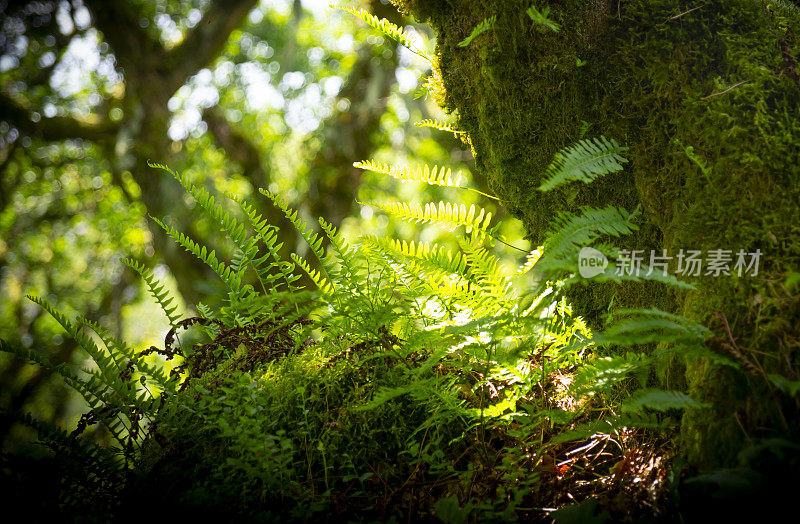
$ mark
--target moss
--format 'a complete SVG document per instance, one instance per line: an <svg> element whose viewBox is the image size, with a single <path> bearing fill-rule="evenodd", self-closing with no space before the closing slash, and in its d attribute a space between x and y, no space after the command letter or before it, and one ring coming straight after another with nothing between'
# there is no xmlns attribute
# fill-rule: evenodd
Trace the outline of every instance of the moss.
<svg viewBox="0 0 800 524"><path fill-rule="evenodd" d="M446 90L443 106L458 115L460 127L469 133L477 165L508 209L522 220L533 243L541 242L556 211L615 203L630 209L641 203L645 214L640 233L623 241L628 249L702 249L761 250L763 266L757 278L700 277L697 292L679 296L654 286L587 286L571 296L577 310L595 323L613 300L616 306L658 306L708 323L715 312L723 312L733 327L737 346L765 371L796 377L798 353L797 296L779 287L787 272L800 267L800 85L792 78L800 48L791 33L800 26L799 9L787 3L750 0L713 0L683 16L676 0L593 1L575 0L550 1L551 16L563 29L558 33L534 26L524 10L531 5L544 6L543 2L498 0L410 1L397 2L437 30L438 67ZM702 362L689 362L686 381L692 394L715 405L711 410L684 418L684 446L693 461L704 466L731 462L745 438L795 433L783 399L770 390L763 376L746 378L741 372L722 370ZM582 120L593 124L590 134L612 136L629 145L629 170L585 187L569 187L557 193L542 194L535 189L554 153L577 138ZM495 30L464 48L457 45L481 20L497 14ZM712 169L706 175L674 140L690 147Z"/></svg>

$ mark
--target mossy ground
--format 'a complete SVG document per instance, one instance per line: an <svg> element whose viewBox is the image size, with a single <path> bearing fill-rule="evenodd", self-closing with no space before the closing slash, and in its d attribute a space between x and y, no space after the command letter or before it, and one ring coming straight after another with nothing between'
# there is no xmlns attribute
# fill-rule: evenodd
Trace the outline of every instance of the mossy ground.
<svg viewBox="0 0 800 524"><path fill-rule="evenodd" d="M643 206L644 221L638 235L624 239L626 249L668 249L671 255L682 249L762 250L762 265L758 277L698 277L698 291L679 296L642 285L586 286L571 296L575 307L594 324L611 307L660 307L708 323L721 312L731 325L736 347L762 371L751 377L702 362L689 362L685 376L691 394L714 405L711 409L684 417L683 447L693 463L704 467L732 463L746 440L762 437L798 435L796 406L767 383L766 374L775 373L797 380L799 296L782 285L788 273L800 268L800 89L797 70L800 48L794 35L800 28L800 13L795 5L783 1L729 0L707 1L694 10L675 0L602 1L566 0L549 2L551 18L561 26L559 33L533 23L524 11L533 4L543 10L545 2L498 0L401 0L395 3L432 25L437 33L438 68L443 86L440 103L458 116L459 127L468 133L477 164L507 208L522 220L532 241L541 242L555 213L583 206ZM629 167L622 173L593 184L544 194L535 190L554 152L577 139L583 121L593 124L588 134L613 137L628 146ZM495 28L464 47L457 46L479 22L496 14ZM709 169L706 173L686 155L683 146L690 146Z"/></svg>

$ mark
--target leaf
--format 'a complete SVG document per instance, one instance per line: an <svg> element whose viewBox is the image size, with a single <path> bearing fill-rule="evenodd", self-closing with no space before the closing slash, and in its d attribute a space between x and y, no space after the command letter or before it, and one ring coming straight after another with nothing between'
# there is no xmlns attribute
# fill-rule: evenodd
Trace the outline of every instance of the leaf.
<svg viewBox="0 0 800 524"><path fill-rule="evenodd" d="M550 11L550 7L545 7L540 13L536 8L532 6L526 12L534 23L557 33L560 29L560 25L548 18L548 15Z"/></svg>
<svg viewBox="0 0 800 524"><path fill-rule="evenodd" d="M679 391L651 390L643 390L633 395L632 399L625 403L622 408L623 412L632 412L639 411L644 408L652 409L658 411L665 411L671 409L702 408L711 406L709 404L700 402Z"/></svg>
<svg viewBox="0 0 800 524"><path fill-rule="evenodd" d="M579 181L588 183L601 176L623 170L623 164L628 162L621 154L628 149L621 146L613 139L609 140L602 136L594 139L584 139L559 151L551 164L547 167L544 180L538 189L542 191L548 191L571 181Z"/></svg>
<svg viewBox="0 0 800 524"><path fill-rule="evenodd" d="M496 20L496 15L494 15L485 19L475 27L469 36L457 44L461 47L466 47L478 36L492 28L492 27Z"/></svg>

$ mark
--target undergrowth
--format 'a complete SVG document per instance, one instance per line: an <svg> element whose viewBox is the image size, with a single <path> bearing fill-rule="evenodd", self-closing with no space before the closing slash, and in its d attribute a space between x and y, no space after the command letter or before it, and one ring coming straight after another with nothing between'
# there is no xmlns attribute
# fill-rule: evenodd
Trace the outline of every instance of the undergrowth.
<svg viewBox="0 0 800 524"><path fill-rule="evenodd" d="M622 514L657 512L669 472L656 443L665 443L680 410L704 408L683 392L657 389L655 377L674 357L700 356L737 366L706 347L709 330L678 316L654 309L618 311L594 334L572 311L564 297L567 288L623 279L652 280L666 286L691 287L657 270L645 277L617 276L615 260L619 253L612 240L636 230L637 209L589 208L556 216L543 248L530 252L516 274L504 273L492 248L502 239L488 211L453 203L369 203L396 219L434 224L452 232L461 249L373 236L347 239L322 218L314 229L276 195L260 190L291 221L311 249L306 257L281 258L276 227L263 219L253 205L232 197L239 209L230 213L207 190L164 166L156 165L172 174L236 248L232 260L219 260L217 254L156 218L168 235L214 270L227 288L224 304L216 309L198 305L199 316L184 318L150 270L132 259L124 262L139 274L171 324L164 345L138 352L85 318L70 319L44 299L34 297L92 357L97 367L79 370L49 364L36 352L24 352L3 342L1 347L60 373L86 400L90 409L72 434L52 428L28 415L24 419L65 463L84 465L65 477L59 491L60 509L89 518L123 518L142 504L164 504L188 514L268 521L335 519L363 520L504 521L548 519L553 509L602 491ZM624 147L599 137L580 141L557 154L539 191L586 183L624 168ZM364 160L356 165L404 180L458 188L459 184L444 168L388 166ZM591 245L612 262L589 282L578 271L580 249ZM115 439L105 447L81 435L92 424L102 424ZM191 327L202 332L205 342L180 344L180 334ZM179 363L168 373L149 356L152 352ZM314 281L314 288L301 288L301 272ZM389 36L405 35L395 27Z"/></svg>

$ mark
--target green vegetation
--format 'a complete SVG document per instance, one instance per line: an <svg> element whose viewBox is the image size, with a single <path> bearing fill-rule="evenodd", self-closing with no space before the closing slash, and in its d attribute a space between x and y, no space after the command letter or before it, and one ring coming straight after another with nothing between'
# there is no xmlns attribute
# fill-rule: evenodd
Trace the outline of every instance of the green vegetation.
<svg viewBox="0 0 800 524"><path fill-rule="evenodd" d="M797 330L800 253L797 248L797 120L800 98L792 28L800 22L798 8L785 2L718 2L677 10L675 2L602 2L396 1L437 32L436 54L387 3L371 2L369 10L345 5L330 23L361 46L341 53L319 28L302 37L318 18L297 1L283 10L243 0L191 4L121 2L105 11L93 0L19 7L6 31L21 35L1 56L0 124L15 132L1 141L9 197L0 200L0 281L9 289L0 318L3 383L1 489L35 518L110 521L156 515L264 522L346 521L351 522L664 522L768 516L785 508L799 482ZM124 68L125 81L98 73L83 95L56 88L60 74L37 80L48 47L70 58L69 39L97 38L98 30ZM670 272L675 264L646 259L631 272L632 252L688 248L759 250L771 256L752 276ZM242 96L256 93L246 71L264 61L262 80L289 66L273 94L287 103L258 115ZM173 110L205 85L219 96L199 114L203 124L177 140ZM314 92L323 107L292 123L292 103ZM394 83L413 67L432 68L426 78L400 89ZM335 76L338 92L321 101L322 84ZM476 163L460 162L459 145L470 146ZM504 209L520 217L526 231L517 231ZM164 343L144 333L157 322ZM115 268L86 275L90 263ZM425 94L453 116L438 115ZM47 241L55 232L74 240ZM64 274L46 263L55 256Z"/></svg>

